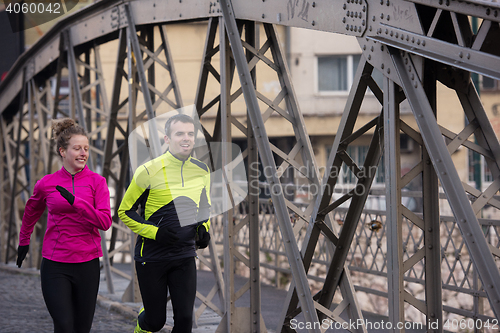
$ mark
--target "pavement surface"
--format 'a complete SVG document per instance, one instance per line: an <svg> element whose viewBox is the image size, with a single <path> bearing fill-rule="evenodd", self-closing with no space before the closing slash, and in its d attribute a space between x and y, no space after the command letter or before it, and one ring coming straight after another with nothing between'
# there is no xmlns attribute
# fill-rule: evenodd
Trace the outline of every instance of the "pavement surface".
<svg viewBox="0 0 500 333"><path fill-rule="evenodd" d="M7 265L0 264L0 333L43 332L53 332L53 326L51 318L45 306L41 291L39 271L28 269L19 269L12 263ZM116 274L112 274L115 294L108 293L104 274L101 273L100 287L92 329L91 333L132 333L135 326L137 313L143 304L121 301L123 294L129 283L128 280ZM284 305L287 292L267 285L261 285L261 312L268 333L275 333L281 311ZM221 320L220 316L209 309L203 312L192 332L197 333L211 333L215 332ZM380 333L391 331L379 324L388 321L387 317L364 313L364 319L373 325L367 329L367 333ZM198 291L205 295L209 293L214 283L214 278L211 272L198 270ZM308 327L300 314L295 320L295 328L298 333L309 332ZM160 332L165 333L171 332L173 322L170 302L167 307L167 322L165 326ZM248 292L235 302L237 307L248 307L250 303ZM247 280L236 275L235 280L235 290L239 290ZM344 329L338 329L328 326L327 332L349 332ZM406 333L416 333L425 332L425 329L407 329ZM127 271L129 264L118 267L123 271ZM240 326L237 332L247 332L246 328ZM195 303L195 310L200 306L201 302L197 299ZM212 302L217 305L219 301L216 296Z"/></svg>

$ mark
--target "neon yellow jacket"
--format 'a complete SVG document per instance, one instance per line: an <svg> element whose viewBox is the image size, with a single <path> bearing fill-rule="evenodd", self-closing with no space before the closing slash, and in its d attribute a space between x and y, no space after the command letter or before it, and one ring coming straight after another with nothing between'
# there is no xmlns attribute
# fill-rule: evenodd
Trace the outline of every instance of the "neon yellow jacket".
<svg viewBox="0 0 500 333"><path fill-rule="evenodd" d="M135 260L144 262L149 261L162 261L195 256L195 236L198 227L203 224L208 232L210 225L210 170L206 164L194 158L190 157L184 161L179 159L168 151L166 153L142 165L137 169L120 205L118 212L120 219L133 231L138 235L135 250ZM175 244L165 245L155 241L158 227L165 225L180 238Z"/></svg>

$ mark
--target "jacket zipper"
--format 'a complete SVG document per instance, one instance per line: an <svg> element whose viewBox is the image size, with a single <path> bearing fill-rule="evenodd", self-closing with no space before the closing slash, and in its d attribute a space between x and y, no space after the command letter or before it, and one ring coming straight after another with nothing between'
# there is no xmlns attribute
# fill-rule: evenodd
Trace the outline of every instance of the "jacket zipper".
<svg viewBox="0 0 500 333"><path fill-rule="evenodd" d="M183 167L185 163L185 161L182 161L181 169L181 173L182 187L184 187L183 171Z"/></svg>
<svg viewBox="0 0 500 333"><path fill-rule="evenodd" d="M75 195L75 184L74 183L75 175L72 175L72 183L73 195Z"/></svg>

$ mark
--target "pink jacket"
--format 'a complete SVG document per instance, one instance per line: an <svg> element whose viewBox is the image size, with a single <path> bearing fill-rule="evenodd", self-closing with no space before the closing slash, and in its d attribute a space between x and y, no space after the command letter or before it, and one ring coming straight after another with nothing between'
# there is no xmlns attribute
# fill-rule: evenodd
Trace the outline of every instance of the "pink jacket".
<svg viewBox="0 0 500 333"><path fill-rule="evenodd" d="M74 263L85 262L102 256L101 239L98 229L105 230L109 229L112 222L110 212L110 202L109 191L105 179L101 176L93 172L86 165L83 170L74 175L70 174L64 167L52 174L47 175L37 182L34 188L33 194L27 202L22 222L19 239L19 245L29 245L34 226L47 207L48 211L47 226L44 238L42 252L43 257L57 262ZM69 204L56 189L57 184L62 186L76 196L73 205Z"/></svg>

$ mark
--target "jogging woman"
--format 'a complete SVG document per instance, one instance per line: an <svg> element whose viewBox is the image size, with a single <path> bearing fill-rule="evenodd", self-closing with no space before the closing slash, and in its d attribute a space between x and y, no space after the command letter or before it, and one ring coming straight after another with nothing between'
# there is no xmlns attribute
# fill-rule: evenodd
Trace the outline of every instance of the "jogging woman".
<svg viewBox="0 0 500 333"><path fill-rule="evenodd" d="M99 259L102 255L100 230L107 230L111 227L110 202L109 192L105 179L101 176L91 171L86 165L89 154L89 140L83 128L76 124L73 119L66 118L53 122L52 128L56 143L56 150L62 160L63 167L57 172L45 176L37 182L33 190L33 194L27 201L20 231L17 264L20 268L29 250L30 237L36 223L46 208L48 209L47 226L42 247L41 280L42 293L49 312L53 320L55 333L64 332L88 333L91 329L95 308L100 276Z"/></svg>

